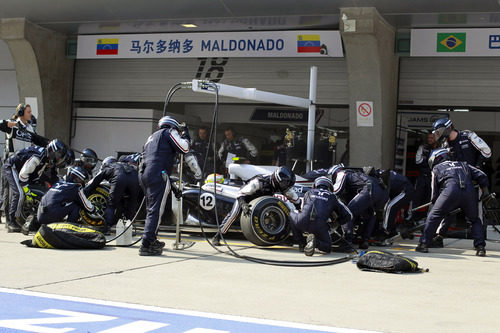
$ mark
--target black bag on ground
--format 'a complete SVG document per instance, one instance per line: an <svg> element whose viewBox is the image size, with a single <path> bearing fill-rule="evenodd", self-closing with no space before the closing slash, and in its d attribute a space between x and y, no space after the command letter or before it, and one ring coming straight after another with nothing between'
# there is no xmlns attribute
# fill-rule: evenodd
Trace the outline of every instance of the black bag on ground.
<svg viewBox="0 0 500 333"><path fill-rule="evenodd" d="M33 247L56 249L100 249L104 247L106 243L106 239L103 233L88 227L81 225L67 222L65 223L53 223L46 225L42 225L34 237L32 241L25 241L21 243Z"/></svg>
<svg viewBox="0 0 500 333"><path fill-rule="evenodd" d="M418 263L411 259L388 252L384 251L370 251L365 254L358 259L357 263L357 267L362 270L373 271L379 271L391 273L420 272L423 270L418 267Z"/></svg>

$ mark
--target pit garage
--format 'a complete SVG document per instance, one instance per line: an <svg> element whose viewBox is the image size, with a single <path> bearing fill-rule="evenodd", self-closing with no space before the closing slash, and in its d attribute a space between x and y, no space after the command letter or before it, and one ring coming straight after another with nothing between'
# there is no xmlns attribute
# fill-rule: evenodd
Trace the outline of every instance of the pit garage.
<svg viewBox="0 0 500 333"><path fill-rule="evenodd" d="M329 156L329 164L338 161L345 150L348 136L349 119L348 112L349 97L345 59L340 57L284 58L280 57L254 58L225 57L220 58L128 59L76 59L71 137L73 147L95 146L99 156L114 155L119 152L138 151L162 114L165 99L168 89L177 83L198 79L206 79L222 83L299 97L307 98L309 93L309 72L311 66L318 66L317 116L317 140L329 141L332 135L335 142L326 147L325 153ZM283 140L287 127L293 135L293 145L305 140L307 133L307 110L277 105L265 104L225 97L220 97L217 143L223 140L223 129L232 126L238 134L248 138L259 149L258 164L272 164L273 152L279 141ZM187 123L196 135L198 126L211 124L215 100L213 96L195 93L189 90L179 90L170 102L167 111ZM89 138L90 129L93 134Z"/></svg>
<svg viewBox="0 0 500 333"><path fill-rule="evenodd" d="M416 167L414 163L416 150L422 142L422 137L427 130L431 130L433 121L443 117L449 117L457 129L462 130L468 129L476 132L492 148L492 156L491 165L486 171L490 174L493 191L500 191L500 173L496 171L500 164L498 159L500 155L500 119L498 115L500 100L500 57L401 57L400 62L397 137L395 160L396 167L404 168L408 176L415 176Z"/></svg>

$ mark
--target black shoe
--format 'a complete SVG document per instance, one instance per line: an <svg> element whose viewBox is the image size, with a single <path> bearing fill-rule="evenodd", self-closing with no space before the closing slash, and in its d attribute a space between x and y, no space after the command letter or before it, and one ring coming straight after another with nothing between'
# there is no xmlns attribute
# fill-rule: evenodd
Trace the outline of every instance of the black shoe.
<svg viewBox="0 0 500 333"><path fill-rule="evenodd" d="M415 249L415 251L423 253L428 253L428 248L426 244L420 243L419 243Z"/></svg>
<svg viewBox="0 0 500 333"><path fill-rule="evenodd" d="M359 245L359 249L363 249L364 250L369 248L369 243L365 240L363 240Z"/></svg>
<svg viewBox="0 0 500 333"><path fill-rule="evenodd" d="M31 223L27 222L22 226L21 231L24 235L29 235L29 232L30 224Z"/></svg>
<svg viewBox="0 0 500 333"><path fill-rule="evenodd" d="M142 245L141 246L139 250L139 255L142 256L158 256L162 255L163 247L165 243L157 241L155 241L148 246ZM161 246L161 243L163 243L163 246Z"/></svg>
<svg viewBox="0 0 500 333"><path fill-rule="evenodd" d="M316 242L314 234L309 234L306 239L306 244L304 248L304 254L307 256L313 256L316 246Z"/></svg>
<svg viewBox="0 0 500 333"><path fill-rule="evenodd" d="M442 248L444 247L443 238L441 235L438 235L433 238L430 246L428 247L433 248Z"/></svg>
<svg viewBox="0 0 500 333"><path fill-rule="evenodd" d="M476 256L485 257L486 255L486 251L484 247L485 246L480 246L476 248Z"/></svg>
<svg viewBox="0 0 500 333"><path fill-rule="evenodd" d="M157 239L150 245L156 248L160 248L163 249L165 247L166 243L162 241L160 241Z"/></svg>
<svg viewBox="0 0 500 333"><path fill-rule="evenodd" d="M109 236L111 235L111 231L109 227L106 226L102 231L102 232L105 236Z"/></svg>
<svg viewBox="0 0 500 333"><path fill-rule="evenodd" d="M221 246L221 236L219 232L217 233L216 233L214 237L211 239L211 243L215 246Z"/></svg>
<svg viewBox="0 0 500 333"><path fill-rule="evenodd" d="M8 223L7 230L8 228L7 232L10 233L17 233L21 232L21 228L16 224L14 223L10 223L9 225Z"/></svg>

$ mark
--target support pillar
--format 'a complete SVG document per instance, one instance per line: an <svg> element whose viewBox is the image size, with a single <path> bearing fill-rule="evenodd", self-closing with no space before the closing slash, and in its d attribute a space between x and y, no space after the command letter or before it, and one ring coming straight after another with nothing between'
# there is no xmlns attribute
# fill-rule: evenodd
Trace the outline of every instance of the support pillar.
<svg viewBox="0 0 500 333"><path fill-rule="evenodd" d="M58 138L67 143L69 142L69 135L72 99L73 76L73 60L66 59L66 36L34 24L23 18L15 18L13 19L2 19L0 23L0 38L6 42L12 55L16 71L20 102L24 101L25 97L36 97L38 102L37 132L51 139Z"/></svg>
<svg viewBox="0 0 500 333"><path fill-rule="evenodd" d="M368 165L386 169L393 168L397 103L397 78L398 60L395 51L395 29L384 20L374 7L365 8L341 8L340 15L340 30L345 49L350 97L349 104L349 136L350 166L358 167ZM373 127L358 127L356 101L373 101Z"/></svg>

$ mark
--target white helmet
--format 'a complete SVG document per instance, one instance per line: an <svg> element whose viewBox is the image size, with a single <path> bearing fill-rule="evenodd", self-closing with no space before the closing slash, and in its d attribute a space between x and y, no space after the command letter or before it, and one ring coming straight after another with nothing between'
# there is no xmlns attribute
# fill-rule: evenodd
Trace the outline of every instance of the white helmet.
<svg viewBox="0 0 500 333"><path fill-rule="evenodd" d="M177 120L170 116L163 116L158 122L158 127L159 129L164 128L169 128L167 127L174 128L180 131L180 125Z"/></svg>

